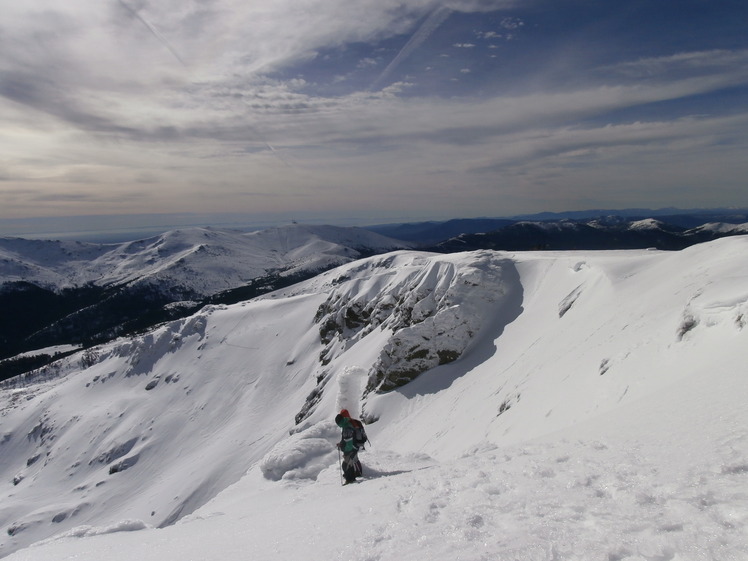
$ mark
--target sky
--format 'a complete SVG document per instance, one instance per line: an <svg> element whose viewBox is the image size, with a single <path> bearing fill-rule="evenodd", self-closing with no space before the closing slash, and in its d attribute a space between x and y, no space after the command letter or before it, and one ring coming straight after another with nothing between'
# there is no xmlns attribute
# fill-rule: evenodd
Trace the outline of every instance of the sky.
<svg viewBox="0 0 748 561"><path fill-rule="evenodd" d="M189 213L267 216L325 216L332 222L451 218L599 208L748 206L748 94L748 4L740 0L441 0L83 0L0 1L0 221L33 217Z"/></svg>

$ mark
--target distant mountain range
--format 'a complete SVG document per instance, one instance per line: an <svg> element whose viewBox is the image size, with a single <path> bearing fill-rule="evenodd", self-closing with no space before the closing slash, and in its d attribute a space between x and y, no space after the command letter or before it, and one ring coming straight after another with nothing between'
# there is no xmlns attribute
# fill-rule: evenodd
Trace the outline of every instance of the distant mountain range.
<svg viewBox="0 0 748 561"><path fill-rule="evenodd" d="M637 224L654 218L664 229L675 228L672 233L681 232L714 223L714 229L724 229L723 235L732 235L722 225L739 225L748 223L748 209L695 209L686 211L677 209L627 209L623 210L594 210L559 213L544 213L501 218L456 219L444 221L374 225L365 228L383 235L438 250L439 245L453 238L461 237L465 234L495 234L506 228L509 238L521 238L521 233L511 233L516 225L523 224L529 235L538 238L530 233L527 224L536 224L538 229L550 231L544 225L559 223L568 224L573 223L594 225L598 234L605 235L604 229L620 230L630 224ZM512 245L498 249L536 249L534 240L526 243L511 241ZM660 249L673 249L709 240L696 237L690 242ZM657 245L645 241L645 237L640 235L639 249ZM614 238L606 243L606 248L613 249L619 248ZM595 250L603 242L590 239Z"/></svg>
<svg viewBox="0 0 748 561"><path fill-rule="evenodd" d="M461 235L434 245L431 249L440 252L450 252L486 249L519 251L538 250L594 250L639 249L679 250L697 244L723 237L748 233L748 224L707 224L689 229L653 219L631 220L610 218L579 221L567 220L543 222L517 222L486 233Z"/></svg>
<svg viewBox="0 0 748 561"><path fill-rule="evenodd" d="M0 237L0 360L16 357L0 363L0 379L49 363L53 353L64 353L138 332L165 321L185 317L204 306L237 303L309 278L322 272L365 257L401 249L417 249L445 253L486 249L515 251L544 250L660 249L675 250L722 237L748 233L748 211L718 210L671 214L633 210L617 214L569 213L547 220L514 218L457 220L351 228L297 224L248 233L210 228L174 230L155 237L119 244L100 244Z"/></svg>

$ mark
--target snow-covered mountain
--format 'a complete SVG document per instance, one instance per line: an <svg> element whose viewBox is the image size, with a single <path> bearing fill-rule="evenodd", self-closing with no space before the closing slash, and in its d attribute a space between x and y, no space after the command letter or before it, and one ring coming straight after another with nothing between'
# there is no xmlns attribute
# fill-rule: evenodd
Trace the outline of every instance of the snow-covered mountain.
<svg viewBox="0 0 748 561"><path fill-rule="evenodd" d="M743 235L748 233L748 224L737 224L715 223L708 223L692 229L693 232L705 232L717 235L721 234L724 235Z"/></svg>
<svg viewBox="0 0 748 561"><path fill-rule="evenodd" d="M243 288L252 294L267 291L267 287L291 282L365 256L410 247L404 243L361 229L296 224L251 233L203 228L171 231L157 237L120 244L104 244L0 238L0 304L10 310L14 318L0 319L1 359L34 348L93 340L105 340L117 334L143 328L184 314L174 303L185 302L188 311L197 307L206 298Z"/></svg>
<svg viewBox="0 0 748 561"><path fill-rule="evenodd" d="M743 404L748 386L748 236L720 240L673 253L646 251L512 253L483 251L447 255L402 251L351 262L295 285L246 302L211 307L138 337L117 340L65 359L34 374L4 382L0 391L1 554L13 561L103 560L339 559L348 561L409 559L636 560L748 559L748 411ZM342 406L365 419L372 444L361 456L368 476L360 485L340 487L334 415Z"/></svg>
<svg viewBox="0 0 748 561"><path fill-rule="evenodd" d="M691 229L652 218L640 219L626 219L619 216L611 216L584 220L520 221L505 225L497 229L481 233L465 234L437 243L433 249L446 252L485 249L520 251L527 250L560 250L579 249L598 250L654 248L664 250L680 250L690 246L728 236L744 234L748 228L746 224L713 223L700 225Z"/></svg>
<svg viewBox="0 0 748 561"><path fill-rule="evenodd" d="M467 234L493 233L521 222L539 224L556 223L577 224L596 223L599 229L603 225L620 230L637 223L648 223L656 228L667 229L673 234L683 234L687 231L709 224L724 224L725 235L732 235L730 227L748 224L748 209L699 209L681 210L671 209L603 209L557 213L544 213L501 218L454 219L443 221L373 225L366 228L389 237L419 243L421 247L430 247L441 242ZM678 249L711 240L722 235L699 237L698 236L683 235ZM634 249L637 247L622 247L613 245L605 249ZM533 247L527 244L513 249L520 250ZM657 249L677 249L674 247L660 247ZM650 244L638 248L642 249L654 245ZM586 247L578 247L575 249L589 249Z"/></svg>
<svg viewBox="0 0 748 561"><path fill-rule="evenodd" d="M288 274L303 270L326 269L374 253L405 248L406 244L362 229L294 224L250 233L210 228L196 228L170 231L156 237L119 244L96 244L79 242L32 240L17 238L0 238L0 284L23 281L54 290L90 284L105 286L139 283L158 285L167 290L173 286L196 296L206 296L242 285L252 279L279 270Z"/></svg>

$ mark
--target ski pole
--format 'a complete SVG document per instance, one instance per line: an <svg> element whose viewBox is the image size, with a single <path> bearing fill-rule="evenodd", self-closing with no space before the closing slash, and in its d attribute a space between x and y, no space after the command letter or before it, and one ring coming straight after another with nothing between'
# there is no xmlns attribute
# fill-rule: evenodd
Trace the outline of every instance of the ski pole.
<svg viewBox="0 0 748 561"><path fill-rule="evenodd" d="M339 466L341 482L341 486L343 486L344 485L343 480L343 476L342 461L340 448L338 446Z"/></svg>

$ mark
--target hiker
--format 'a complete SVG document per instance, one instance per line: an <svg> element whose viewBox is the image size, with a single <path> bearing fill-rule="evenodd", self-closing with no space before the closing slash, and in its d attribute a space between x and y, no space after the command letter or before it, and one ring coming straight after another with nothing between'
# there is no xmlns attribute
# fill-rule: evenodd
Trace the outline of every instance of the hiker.
<svg viewBox="0 0 748 561"><path fill-rule="evenodd" d="M362 467L358 457L358 452L368 440L362 424L359 420L353 419L345 408L335 418L335 422L342 430L341 439L337 446L339 450L343 453L343 459L341 467L346 484L355 482L356 478L362 475Z"/></svg>

